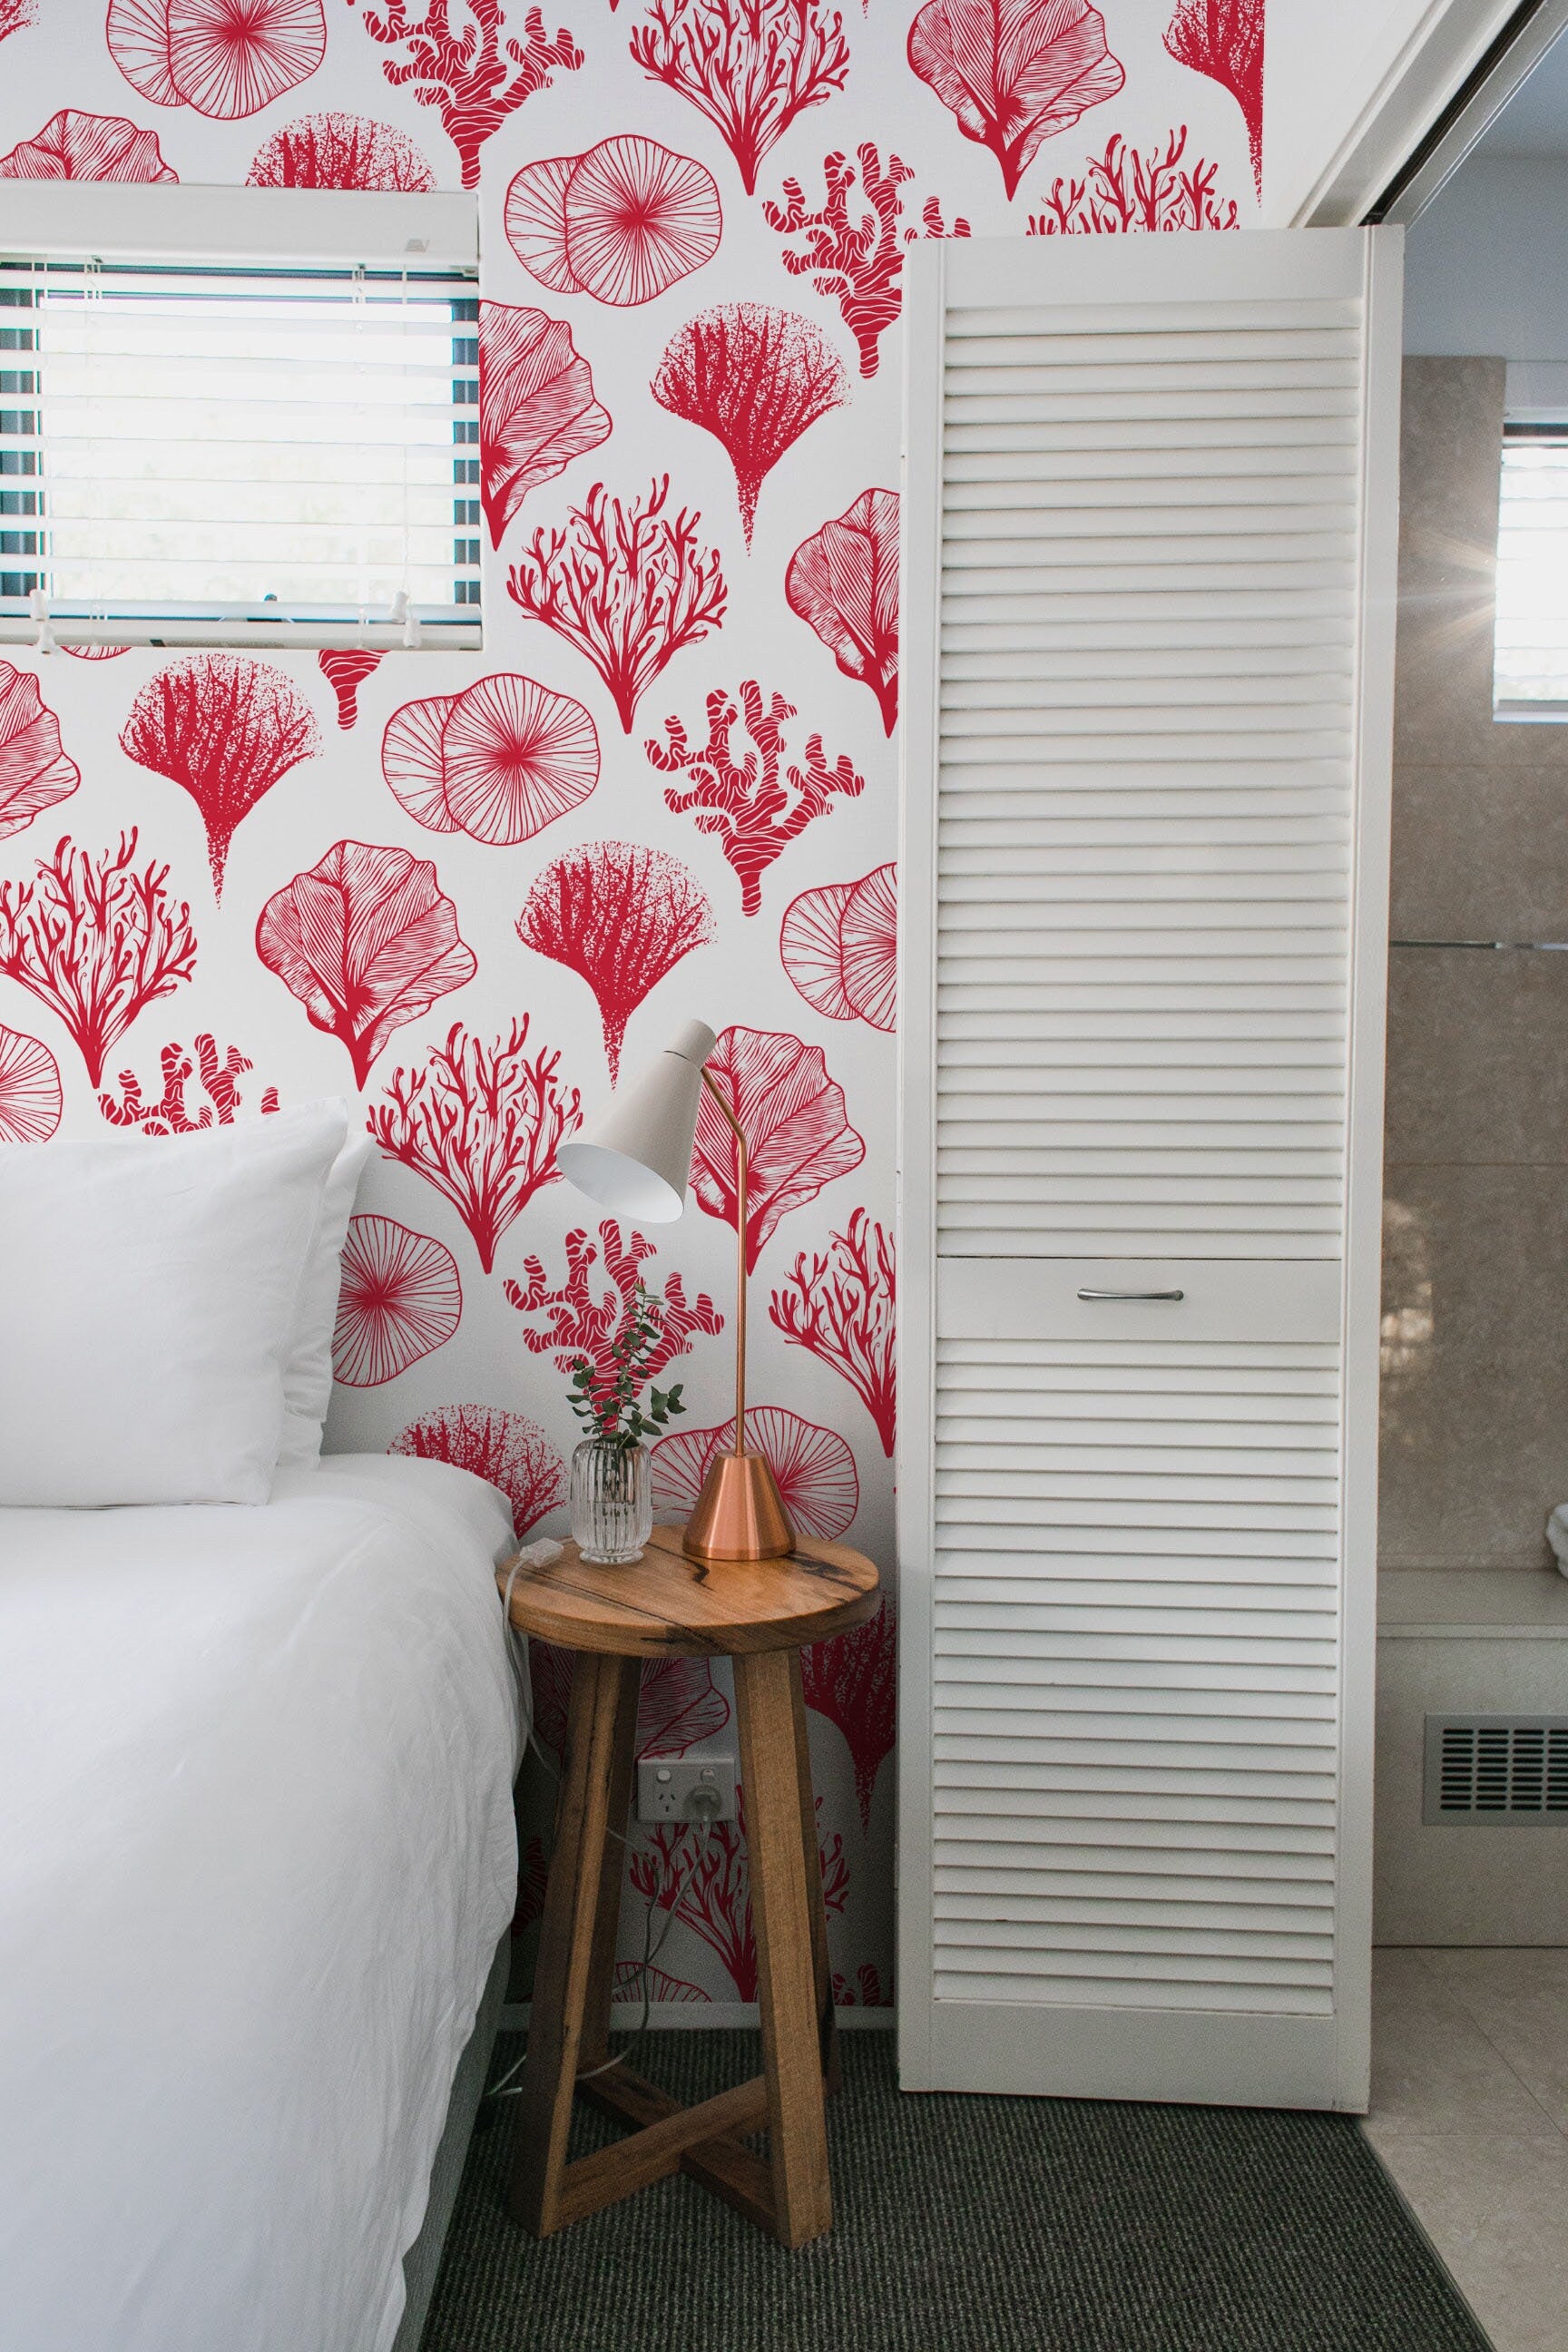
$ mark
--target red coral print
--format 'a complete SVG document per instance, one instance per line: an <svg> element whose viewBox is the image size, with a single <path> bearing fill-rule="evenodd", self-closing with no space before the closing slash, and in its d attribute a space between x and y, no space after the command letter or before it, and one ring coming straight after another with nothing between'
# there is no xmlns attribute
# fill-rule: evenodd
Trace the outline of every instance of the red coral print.
<svg viewBox="0 0 1568 2352"><path fill-rule="evenodd" d="M1087 109L1116 95L1124 82L1123 69L1107 47L1102 16L1087 0L927 0L911 23L907 50L911 68L954 114L964 136L991 149L1000 167L1007 198L1015 196L1023 173L1046 138L1071 127Z"/></svg>
<svg viewBox="0 0 1568 2352"><path fill-rule="evenodd" d="M584 54L564 27L548 37L540 8L529 6L523 17L521 38L508 35L500 0L464 0L461 30L452 30L450 0L424 0L417 16L411 15L408 0L383 0L384 14L376 16L368 5L362 20L368 34L381 47L404 49L405 58L384 62L384 77L394 88L411 87L417 104L437 110L460 160L462 186L473 189L479 183L480 148L507 118L536 92L551 87L553 70L576 71L584 62Z"/></svg>
<svg viewBox="0 0 1568 2352"><path fill-rule="evenodd" d="M670 413L707 430L726 448L734 469L745 544L751 544L759 489L767 474L810 425L849 397L848 379L841 360L815 323L795 313L751 302L718 306L694 317L668 343L652 382L653 396Z"/></svg>
<svg viewBox="0 0 1568 2352"><path fill-rule="evenodd" d="M41 700L37 677L0 659L0 841L21 831L44 810L73 793L79 783L79 768L63 753L58 718Z"/></svg>
<svg viewBox="0 0 1568 2352"><path fill-rule="evenodd" d="M420 824L436 832L451 833L460 829L447 800L443 744L446 724L459 697L456 694L426 698L402 706L393 716L384 731L382 749L383 777L405 810Z"/></svg>
<svg viewBox="0 0 1568 2352"><path fill-rule="evenodd" d="M837 1640L809 1646L801 1652L804 1696L807 1706L837 1724L851 1752L857 1793L863 1826L868 1828L873 1791L880 1766L892 1752L896 1737L897 1673L896 1622L886 1598L874 1617Z"/></svg>
<svg viewBox="0 0 1568 2352"><path fill-rule="evenodd" d="M897 868L890 864L874 869L858 882L823 886L802 894L789 908L781 929L780 957L796 991L816 1010L834 1020L859 1019L890 1034L896 1024Z"/></svg>
<svg viewBox="0 0 1568 2352"><path fill-rule="evenodd" d="M247 176L248 184L259 186L419 193L434 190L437 177L427 159L406 133L392 125L349 112L327 111L306 115L276 130L257 152Z"/></svg>
<svg viewBox="0 0 1568 2352"><path fill-rule="evenodd" d="M563 1755L574 1665L573 1654L540 1639L530 1638L528 1648L533 1730L544 1746L559 1757Z"/></svg>
<svg viewBox="0 0 1568 2352"><path fill-rule="evenodd" d="M834 1541L851 1526L858 1507L858 1481L852 1452L843 1437L776 1405L749 1406L746 1414L747 1441L770 1462L790 1517L800 1534ZM684 1520L694 1510L713 1458L734 1446L733 1418L721 1428L678 1432L657 1441L650 1452L655 1511Z"/></svg>
<svg viewBox="0 0 1568 2352"><path fill-rule="evenodd" d="M758 684L743 681L737 699L716 688L707 698L708 741L698 749L677 719L667 719L667 744L649 740L645 748L651 763L663 773L685 772L691 780L689 789L668 788L665 802L675 814L693 814L700 831L719 837L727 861L741 881L743 914L755 915L761 905L760 877L788 844L830 807L835 796L858 797L865 782L844 753L829 767L819 732L806 737L804 768L792 764L784 771L783 729L796 709L775 691L764 709ZM752 747L736 757L731 747L732 731L742 717Z"/></svg>
<svg viewBox="0 0 1568 2352"><path fill-rule="evenodd" d="M321 0L110 0L106 29L107 46L122 73L143 96L162 106L187 105L210 119L228 121L254 114L308 79L321 64L327 41Z"/></svg>
<svg viewBox="0 0 1568 2352"><path fill-rule="evenodd" d="M242 655L218 652L195 655L158 673L139 692L119 740L130 759L181 785L197 804L205 821L216 897L221 899L226 858L234 833L245 815L292 767L321 751L321 737L313 711L283 671Z"/></svg>
<svg viewBox="0 0 1568 2352"><path fill-rule="evenodd" d="M490 845L510 845L530 837L589 796L599 780L600 760L597 732L584 706L523 677L502 673L481 679L465 692L404 706L387 725L383 744L383 772L398 800L417 821L437 831L462 830Z"/></svg>
<svg viewBox="0 0 1568 2352"><path fill-rule="evenodd" d="M914 177L913 171L893 153L883 170L877 147L868 142L858 149L858 171L868 208L851 220L848 202L856 183L856 167L840 152L825 158L826 198L820 209L807 210L802 183L793 178L784 181L784 205L764 202L763 211L770 226L785 236L806 235L805 249L784 251L782 257L790 275L810 275L816 292L837 300L844 320L857 343L861 375L869 379L878 372L879 337L900 314L902 249L921 236L945 236L938 199L927 199L919 228L901 225L901 187ZM968 222L959 216L950 234L957 238L970 236Z"/></svg>
<svg viewBox="0 0 1568 2352"><path fill-rule="evenodd" d="M624 307L644 304L709 261L720 244L723 219L716 184L704 166L643 136L623 135L604 141L582 156L551 158L523 167L509 188L505 215L508 237L522 266L555 292L584 292L607 304Z"/></svg>
<svg viewBox="0 0 1568 2352"><path fill-rule="evenodd" d="M31 140L24 141L0 160L0 177L21 180L65 180L122 183L174 183L178 174L163 161L155 131L140 130L128 120L67 110L57 112Z"/></svg>
<svg viewBox="0 0 1568 2352"><path fill-rule="evenodd" d="M761 1249L784 1214L815 1198L828 1183L856 1168L864 1157L864 1141L847 1121L843 1090L829 1077L822 1051L792 1035L733 1026L722 1033L706 1067L748 1139L750 1156L746 1252L748 1268L754 1268ZM735 1226L737 1214L737 1177L734 1136L704 1090L698 1118L691 1181L700 1203L707 1213Z"/></svg>
<svg viewBox="0 0 1568 2352"><path fill-rule="evenodd" d="M63 1097L58 1064L46 1045L29 1035L0 1025L0 1142L13 1143L46 1141L57 1132L62 1115Z"/></svg>
<svg viewBox="0 0 1568 2352"><path fill-rule="evenodd" d="M531 1255L524 1263L525 1282L507 1281L503 1287L508 1302L523 1315L544 1315L544 1328L522 1330L523 1346L533 1355L552 1354L558 1370L570 1372L585 1360L595 1374L588 1394L595 1404L614 1389L622 1369L617 1349L634 1313L642 1265L656 1254L654 1245L634 1230L624 1238L618 1222L608 1218L600 1224L598 1249L581 1228L565 1236L567 1275L559 1287L550 1287L542 1262ZM679 1273L670 1273L663 1278L658 1338L643 1360L638 1394L678 1357L690 1353L695 1335L715 1335L723 1329L723 1318L705 1292L688 1302ZM609 1288L596 1292L589 1277L602 1248Z"/></svg>
<svg viewBox="0 0 1568 2352"><path fill-rule="evenodd" d="M68 644L61 646L60 650L77 659L93 661L119 658L132 649L127 645L87 644Z"/></svg>
<svg viewBox="0 0 1568 2352"><path fill-rule="evenodd" d="M801 112L844 89L850 61L840 15L813 0L654 0L644 22L632 35L630 54L646 73L689 101L717 130L735 160L747 195L754 193L760 163Z"/></svg>
<svg viewBox="0 0 1568 2352"><path fill-rule="evenodd" d="M537 160L521 168L509 186L503 215L504 230L518 260L530 274L555 293L575 293L583 290L572 269L567 253L564 204L565 191L582 158L575 154Z"/></svg>
<svg viewBox="0 0 1568 2352"><path fill-rule="evenodd" d="M257 927L257 953L303 1004L312 1025L338 1037L350 1055L357 1085L363 1089L372 1064L395 1028L420 1016L442 995L467 983L477 969L476 959L458 933L455 906L439 889L434 866L402 849L344 840L268 899Z"/></svg>
<svg viewBox="0 0 1568 2352"><path fill-rule="evenodd" d="M641 2003L645 1977L649 2000L654 2002L677 2002L684 2004L708 2002L711 1997L693 1983L672 1976L657 1966L643 1967L637 1959L626 1959L616 1962L615 1983L617 1995Z"/></svg>
<svg viewBox="0 0 1568 2352"><path fill-rule="evenodd" d="M1218 166L1200 159L1182 169L1188 131L1184 125L1169 133L1164 151L1128 148L1119 135L1112 135L1103 157L1088 159L1083 180L1057 177L1041 213L1027 216L1027 235L1098 234L1239 228L1237 202L1215 195Z"/></svg>
<svg viewBox="0 0 1568 2352"><path fill-rule="evenodd" d="M796 547L786 572L785 593L790 608L805 621L833 655L842 674L868 687L877 698L886 733L891 737L898 709L900 499L896 492L874 488L860 494L845 511Z"/></svg>
<svg viewBox="0 0 1568 2352"><path fill-rule="evenodd" d="M878 1969L872 1962L861 1963L857 1970L854 1986L841 1972L834 1971L832 1979L835 2007L844 2008L858 2006L876 2008L890 2007L892 2003L891 1992L883 1989Z"/></svg>
<svg viewBox="0 0 1568 2352"><path fill-rule="evenodd" d="M98 1097L100 1113L112 1126L137 1128L149 1136L191 1133L233 1123L243 1105L237 1082L254 1065L231 1045L220 1065L216 1042L209 1033L201 1033L195 1038L194 1057L176 1042L164 1046L160 1056L163 1093L158 1100L148 1100L133 1071L122 1071L118 1077L119 1096L103 1092ZM186 1087L195 1074L207 1100L193 1112L186 1101ZM258 1108L263 1115L279 1110L278 1090L270 1086L261 1093Z"/></svg>
<svg viewBox="0 0 1568 2352"><path fill-rule="evenodd" d="M661 1823L651 1830L648 1846L633 1852L628 1874L632 1888L695 1932L721 1959L741 2000L754 2000L758 1984L757 1956L742 1821L737 1823L716 1822L694 1864L678 1829ZM820 1873L825 1910L831 1916L843 1913L850 1883L839 1832L821 1839L820 1799L817 1802Z"/></svg>
<svg viewBox="0 0 1568 2352"><path fill-rule="evenodd" d="M332 1349L333 1377L344 1386L367 1387L384 1384L443 1345L458 1328L462 1308L461 1286L454 1256L441 1243L380 1215L352 1216L342 1260L342 1277Z"/></svg>
<svg viewBox="0 0 1568 2352"><path fill-rule="evenodd" d="M520 1843L518 1889L510 1933L513 1938L521 1937L534 1921L542 1917L548 1882L548 1873L543 1841L533 1834Z"/></svg>
<svg viewBox="0 0 1568 2352"><path fill-rule="evenodd" d="M318 664L336 697L339 729L352 730L357 719L357 690L363 679L374 672L383 657L381 652L359 648L322 649L318 653Z"/></svg>
<svg viewBox="0 0 1568 2352"><path fill-rule="evenodd" d="M896 1426L895 1250L893 1237L862 1208L852 1213L847 1232L830 1234L828 1255L798 1256L790 1278L771 1296L770 1318L789 1343L799 1345L837 1371L856 1391L874 1420L885 1455L892 1456Z"/></svg>
<svg viewBox="0 0 1568 2352"><path fill-rule="evenodd" d="M1266 0L1177 0L1164 35L1164 47L1177 61L1223 86L1237 99L1246 123L1257 194L1262 199L1263 89Z"/></svg>
<svg viewBox="0 0 1568 2352"><path fill-rule="evenodd" d="M583 508L571 509L567 530L537 530L508 580L509 593L523 612L552 630L593 663L611 694L624 730L630 733L638 699L677 651L705 637L724 617L727 593L717 549L701 550L696 532L700 515L685 508L672 517L666 512L669 478L655 478L648 499L626 506L595 483Z"/></svg>
<svg viewBox="0 0 1568 2352"><path fill-rule="evenodd" d="M594 991L600 1011L611 1085L616 1081L626 1022L648 993L687 954L712 940L713 926L710 904L686 867L675 858L640 845L605 840L568 853L540 872L523 905L516 930L525 945L578 972Z"/></svg>
<svg viewBox="0 0 1568 2352"><path fill-rule="evenodd" d="M371 1108L367 1126L384 1154L417 1173L452 1204L471 1234L485 1274L492 1271L498 1242L537 1192L557 1179L556 1147L580 1122L578 1090L559 1081L559 1053L547 1047L527 1055L528 1016L488 1045L456 1024L420 1071L395 1070L384 1102Z"/></svg>
<svg viewBox="0 0 1568 2352"><path fill-rule="evenodd" d="M713 1682L711 1664L705 1659L674 1657L644 1660L641 1672L637 1742L637 1756L681 1756L701 1741L717 1736L730 1721L730 1703Z"/></svg>
<svg viewBox="0 0 1568 2352"><path fill-rule="evenodd" d="M169 867L152 863L139 873L132 868L139 836L134 829L121 837L118 849L95 857L62 838L50 859L37 862L37 882L26 885L0 881L0 972L9 976L58 1014L81 1052L93 1087L100 1086L106 1055L143 1009L193 976L196 950L186 902L175 902L166 888Z"/></svg>
<svg viewBox="0 0 1568 2352"><path fill-rule="evenodd" d="M36 0L0 0L0 41L30 25L35 21Z"/></svg>
<svg viewBox="0 0 1568 2352"><path fill-rule="evenodd" d="M493 545L499 548L504 530L531 488L561 473L572 459L602 444L612 431L610 415L595 399L591 370L574 348L568 327L534 310L483 300L479 306L479 362L481 499Z"/></svg>
<svg viewBox="0 0 1568 2352"><path fill-rule="evenodd" d="M505 1495L511 1507L515 1534L523 1539L539 1519L566 1500L566 1464L541 1426L520 1415L483 1404L460 1404L433 1409L405 1427L386 1449L392 1454L445 1462L479 1476ZM531 1655L536 1655L543 1644L531 1644Z"/></svg>

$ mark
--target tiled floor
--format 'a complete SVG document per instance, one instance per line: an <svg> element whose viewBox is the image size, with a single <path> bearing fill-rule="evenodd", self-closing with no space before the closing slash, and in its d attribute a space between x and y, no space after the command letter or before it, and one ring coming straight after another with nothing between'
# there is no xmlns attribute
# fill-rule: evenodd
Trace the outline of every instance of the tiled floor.
<svg viewBox="0 0 1568 2352"><path fill-rule="evenodd" d="M1568 1949L1383 1949L1374 1962L1373 2105L1363 2128L1500 2352L1568 2352Z"/></svg>

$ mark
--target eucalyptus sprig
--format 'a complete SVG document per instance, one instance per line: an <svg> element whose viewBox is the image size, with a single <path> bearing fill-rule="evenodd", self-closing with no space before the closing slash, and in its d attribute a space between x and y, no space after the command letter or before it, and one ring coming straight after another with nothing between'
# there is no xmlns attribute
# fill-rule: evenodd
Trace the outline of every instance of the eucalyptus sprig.
<svg viewBox="0 0 1568 2352"><path fill-rule="evenodd" d="M574 1360L571 1375L570 1409L598 1440L627 1450L666 1430L671 1419L684 1413L680 1381L665 1391L651 1386L646 1412L639 1395L662 1332L663 1299L639 1280L624 1324L608 1348L609 1375L586 1356Z"/></svg>

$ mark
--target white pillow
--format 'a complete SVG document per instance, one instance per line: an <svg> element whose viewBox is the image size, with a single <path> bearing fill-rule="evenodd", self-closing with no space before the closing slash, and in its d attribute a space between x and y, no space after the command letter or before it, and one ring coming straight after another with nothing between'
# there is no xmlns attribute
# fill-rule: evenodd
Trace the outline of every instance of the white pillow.
<svg viewBox="0 0 1568 2352"><path fill-rule="evenodd" d="M361 1175L373 1149L369 1136L362 1130L352 1134L329 1171L316 1230L300 1289L296 1322L284 1370L284 1426L279 1470L310 1470L318 1464L332 1382L331 1348L341 1282L341 1259Z"/></svg>
<svg viewBox="0 0 1568 2352"><path fill-rule="evenodd" d="M130 1144L125 1138L0 1146L0 1505L76 1506L266 1501L283 1438L284 1373L329 1171L347 1140L343 1106L315 1105L193 1135Z"/></svg>

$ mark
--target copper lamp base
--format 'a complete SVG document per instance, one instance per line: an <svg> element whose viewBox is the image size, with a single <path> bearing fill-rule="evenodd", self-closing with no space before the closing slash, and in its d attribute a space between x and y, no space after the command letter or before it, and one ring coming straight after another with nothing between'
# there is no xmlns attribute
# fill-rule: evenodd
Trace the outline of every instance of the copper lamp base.
<svg viewBox="0 0 1568 2352"><path fill-rule="evenodd" d="M687 1556L702 1561L757 1561L788 1557L795 1549L795 1538L772 1468L763 1455L749 1450L743 1454L723 1453L713 1461L685 1532L683 1549Z"/></svg>

